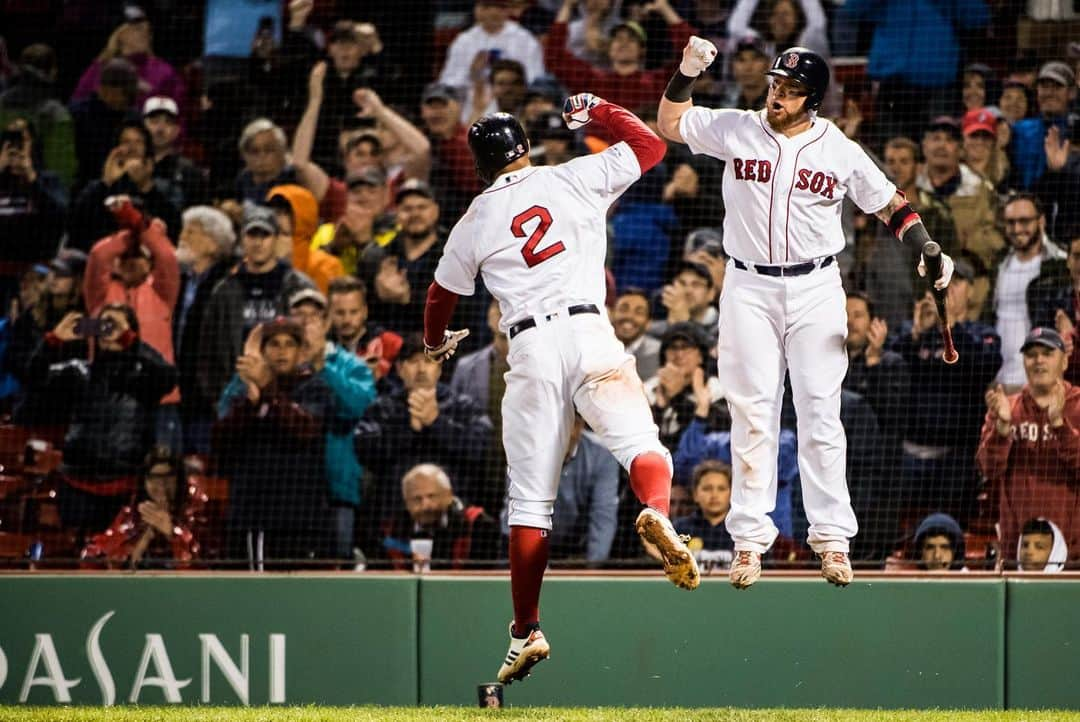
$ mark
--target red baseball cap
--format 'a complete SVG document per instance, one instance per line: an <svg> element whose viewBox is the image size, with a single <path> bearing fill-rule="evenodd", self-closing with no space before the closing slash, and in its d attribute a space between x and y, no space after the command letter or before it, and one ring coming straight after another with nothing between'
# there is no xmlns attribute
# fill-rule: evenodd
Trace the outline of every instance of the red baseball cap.
<svg viewBox="0 0 1080 722"><path fill-rule="evenodd" d="M968 136L981 131L996 135L996 127L997 119L993 113L987 108L977 108L966 112L962 120L962 131L964 136Z"/></svg>

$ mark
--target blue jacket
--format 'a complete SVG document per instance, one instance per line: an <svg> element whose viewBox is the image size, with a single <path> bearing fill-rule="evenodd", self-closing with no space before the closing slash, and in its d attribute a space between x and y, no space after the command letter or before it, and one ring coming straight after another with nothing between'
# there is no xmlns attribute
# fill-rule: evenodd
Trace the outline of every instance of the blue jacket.
<svg viewBox="0 0 1080 722"><path fill-rule="evenodd" d="M336 344L329 344L320 376L330 388L333 401L333 417L328 420L325 456L330 500L355 506L360 503L360 480L363 470L357 458L352 440L353 429L375 397L375 382L370 369L364 361ZM219 418L228 412L233 399L246 393L246 386L239 376L233 376L218 403Z"/></svg>
<svg viewBox="0 0 1080 722"><path fill-rule="evenodd" d="M1062 138L1068 138L1070 131L1067 124L1067 115L1048 119L1041 117L1033 117L1020 120L1013 125L1010 147L1011 152L1012 172L1020 188L1030 190L1046 171L1045 138L1050 126L1058 126Z"/></svg>
<svg viewBox="0 0 1080 722"><path fill-rule="evenodd" d="M868 64L868 74L873 80L897 79L919 87L933 88L945 86L957 80L960 50L956 30L981 28L989 22L989 11L984 0L847 0L842 10L850 19L871 21L875 23Z"/></svg>
<svg viewBox="0 0 1080 722"><path fill-rule="evenodd" d="M611 223L614 239L612 271L620 288L633 286L651 290L661 287L667 280L664 276L665 263L669 253L671 233L675 231L678 221L674 211L670 205L658 202L629 202L625 200L619 204ZM650 262L641 262L646 258Z"/></svg>
<svg viewBox="0 0 1080 722"><path fill-rule="evenodd" d="M705 423L696 416L683 433L673 460L675 475L675 482L689 486L693 468L704 459L718 459L730 465L732 461L730 441L730 432L707 432ZM777 493L775 509L769 515L782 535L791 537L793 533L792 514L792 488L799 480L796 434L788 429L782 429L779 436L777 470Z"/></svg>

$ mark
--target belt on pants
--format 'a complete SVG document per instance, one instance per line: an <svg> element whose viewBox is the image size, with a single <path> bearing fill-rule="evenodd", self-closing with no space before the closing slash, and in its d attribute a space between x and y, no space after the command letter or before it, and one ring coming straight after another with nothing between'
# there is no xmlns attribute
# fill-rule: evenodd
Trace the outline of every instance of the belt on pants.
<svg viewBox="0 0 1080 722"><path fill-rule="evenodd" d="M522 332L535 327L538 322L533 318L526 318L510 327L508 331L508 338L511 339ZM600 314L598 307L594 304L580 304L568 307L566 313L570 316L581 314ZM544 320L550 320L558 316L560 312L554 312L545 316Z"/></svg>
<svg viewBox="0 0 1080 722"><path fill-rule="evenodd" d="M735 267L741 270L748 270L763 275L777 277L802 276L810 273L816 270L826 268L834 262L835 256L828 256L819 261L812 261L788 266L749 264L732 257Z"/></svg>

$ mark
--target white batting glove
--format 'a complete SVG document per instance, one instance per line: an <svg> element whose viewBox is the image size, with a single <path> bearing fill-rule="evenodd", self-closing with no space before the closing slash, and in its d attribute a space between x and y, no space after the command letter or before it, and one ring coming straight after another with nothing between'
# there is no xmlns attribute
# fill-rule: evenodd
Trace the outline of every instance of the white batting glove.
<svg viewBox="0 0 1080 722"><path fill-rule="evenodd" d="M575 130L588 124L592 119L589 112L604 100L590 93L580 93L566 98L562 115L568 129Z"/></svg>
<svg viewBox="0 0 1080 722"><path fill-rule="evenodd" d="M715 60L718 51L715 45L708 40L697 36L692 36L683 51L683 56L678 70L684 75L691 77L695 77L701 74Z"/></svg>
<svg viewBox="0 0 1080 722"><path fill-rule="evenodd" d="M470 334L468 328L456 331L452 331L448 330L444 331L443 342L435 347L428 346L425 341L425 354L430 360L441 363L453 356L459 343Z"/></svg>
<svg viewBox="0 0 1080 722"><path fill-rule="evenodd" d="M934 281L934 287L938 290L942 290L946 288L950 282L956 265L949 255L942 252L941 257L942 263L941 274L938 279ZM920 254L920 261L917 268L917 271L920 277L925 277L927 272L924 255Z"/></svg>

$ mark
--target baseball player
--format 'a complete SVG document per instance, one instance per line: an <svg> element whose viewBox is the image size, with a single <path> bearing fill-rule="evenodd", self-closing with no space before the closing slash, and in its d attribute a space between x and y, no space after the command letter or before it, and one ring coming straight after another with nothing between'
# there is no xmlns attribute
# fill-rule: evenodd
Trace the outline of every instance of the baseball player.
<svg viewBox="0 0 1080 722"><path fill-rule="evenodd" d="M477 196L450 234L427 295L424 339L431 359L446 359L468 331L445 331L459 295L473 295L477 273L501 306L501 327L509 339L509 366L503 403L503 439L509 470L508 509L510 529L509 549L514 619L510 627L510 647L497 676L503 684L524 678L535 664L549 656L550 648L539 627L539 593L548 558L548 535L563 460L577 410L629 473L630 485L645 507L636 520L637 533L660 555L668 578L680 588L693 589L700 583L697 563L668 520L672 459L660 441L633 357L624 350L602 308L605 295L606 214L609 207L636 179L663 159L667 145L642 122L622 108L585 92L567 99L563 118L572 130L594 121L618 141L602 152L554 166L532 167L529 158L529 143L519 121L505 112L485 116L471 126L468 139L480 178L491 186Z"/></svg>
<svg viewBox="0 0 1080 722"><path fill-rule="evenodd" d="M902 242L922 245L930 239L917 213L858 145L817 112L829 83L829 68L820 56L801 46L785 50L772 62L765 109L758 111L709 109L692 105L691 92L696 78L716 57L716 48L708 41L694 36L684 49L683 60L660 101L658 119L662 135L726 162L723 179L725 252L730 258L719 304L718 373L732 414L733 489L727 527L736 544L730 579L735 588L749 588L761 575L761 557L774 542L778 530L766 514L774 508L777 485L777 447L785 372L789 373L798 420L799 460L810 547L820 556L822 576L840 587L852 581L848 542L858 531L845 480L846 439L839 418L841 385L847 370L845 297L835 256L846 244L841 229L841 203L847 195L865 212L878 216ZM954 263L942 253L942 270L934 285L942 290L950 280ZM921 257L918 271L925 276L925 263Z"/></svg>

